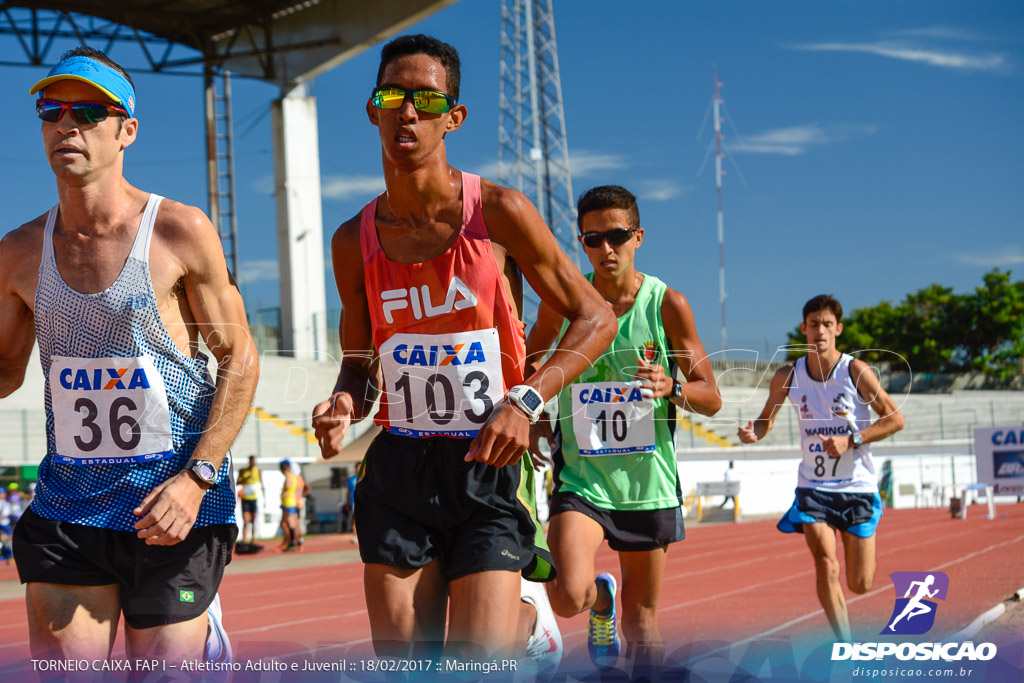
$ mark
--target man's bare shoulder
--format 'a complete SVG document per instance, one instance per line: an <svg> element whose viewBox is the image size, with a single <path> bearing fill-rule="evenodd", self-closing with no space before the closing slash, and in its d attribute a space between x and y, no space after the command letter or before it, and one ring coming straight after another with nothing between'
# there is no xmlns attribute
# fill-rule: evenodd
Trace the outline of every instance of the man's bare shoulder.
<svg viewBox="0 0 1024 683"><path fill-rule="evenodd" d="M355 247L359 247L360 241L361 217L362 211L341 224L335 231L332 237L332 248L341 247L348 249Z"/></svg>
<svg viewBox="0 0 1024 683"><path fill-rule="evenodd" d="M771 382L773 387L777 385L782 388L789 389L792 376L795 370L795 363L791 362L785 364L776 371Z"/></svg>
<svg viewBox="0 0 1024 683"><path fill-rule="evenodd" d="M197 243L208 239L212 236L216 236L216 232L209 218L200 208L165 198L161 202L156 221L155 229L160 238L169 242L195 248Z"/></svg>
<svg viewBox="0 0 1024 683"><path fill-rule="evenodd" d="M531 201L521 192L481 178L481 199L484 216L491 238L506 247L525 231L535 226L538 221L543 226L543 222Z"/></svg>
<svg viewBox="0 0 1024 683"><path fill-rule="evenodd" d="M47 214L44 214L12 230L0 238L0 275L13 276L17 277L27 269L37 272L41 258Z"/></svg>
<svg viewBox="0 0 1024 683"><path fill-rule="evenodd" d="M679 313L684 313L689 314L692 318L692 309L686 296L682 293L666 285L665 291L662 300L662 309L663 313L670 310Z"/></svg>
<svg viewBox="0 0 1024 683"><path fill-rule="evenodd" d="M498 217L512 217L524 209L534 209L533 205L523 193L511 188L497 184L485 178L480 178L481 198L484 210Z"/></svg>

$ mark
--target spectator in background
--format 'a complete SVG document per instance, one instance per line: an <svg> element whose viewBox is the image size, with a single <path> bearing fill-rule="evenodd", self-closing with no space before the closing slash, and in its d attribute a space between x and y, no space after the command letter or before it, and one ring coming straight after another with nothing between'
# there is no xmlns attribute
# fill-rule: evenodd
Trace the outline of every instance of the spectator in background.
<svg viewBox="0 0 1024 683"><path fill-rule="evenodd" d="M298 480L298 493L297 497L298 521L296 528L296 545L301 547L304 543L304 535L306 530L307 518L306 500L311 494L311 488L301 474L301 468L296 473Z"/></svg>
<svg viewBox="0 0 1024 683"><path fill-rule="evenodd" d="M300 490L299 476L292 472L291 461L286 459L281 461L279 467L285 478L281 493L281 528L284 538L279 550L293 551L298 549L297 539L298 529L298 498Z"/></svg>
<svg viewBox="0 0 1024 683"><path fill-rule="evenodd" d="M262 481L260 469L257 465L255 456L250 455L248 461L248 466L240 471L236 482L241 488L241 501L243 518L242 543L255 543L255 523L258 507L259 493L262 492L263 500L266 501L266 492Z"/></svg>
<svg viewBox="0 0 1024 683"><path fill-rule="evenodd" d="M10 506L10 525L15 527L23 512L24 508L20 491L19 483L13 482L7 486L7 499Z"/></svg>
<svg viewBox="0 0 1024 683"><path fill-rule="evenodd" d="M734 481L739 481L734 468L734 462L730 460L727 469L724 474L724 480L727 484ZM734 509L736 506L736 500L734 496L730 495L725 495L722 503L719 507L724 508L727 503L732 500Z"/></svg>
<svg viewBox="0 0 1024 683"><path fill-rule="evenodd" d="M10 504L7 498L7 492L5 488L0 488L0 560L6 563L10 563L12 556L10 541L12 530L10 514Z"/></svg>

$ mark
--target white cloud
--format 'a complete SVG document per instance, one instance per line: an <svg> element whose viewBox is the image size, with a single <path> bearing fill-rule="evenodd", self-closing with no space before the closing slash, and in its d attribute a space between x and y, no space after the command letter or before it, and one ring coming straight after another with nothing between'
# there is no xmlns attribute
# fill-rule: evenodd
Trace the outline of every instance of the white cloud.
<svg viewBox="0 0 1024 683"><path fill-rule="evenodd" d="M340 200L346 200L356 197L364 198L384 192L385 186L383 175L359 175L333 174L321 176L321 190L323 199Z"/></svg>
<svg viewBox="0 0 1024 683"><path fill-rule="evenodd" d="M1024 264L1024 249L1020 245L1012 244L1000 249L993 249L977 252L959 252L954 255L957 261L964 264L989 268L1014 266Z"/></svg>
<svg viewBox="0 0 1024 683"><path fill-rule="evenodd" d="M637 195L640 200L653 201L667 201L674 198L684 191L688 191L693 188L689 186L684 186L665 179L658 179L654 180L637 181L636 188Z"/></svg>
<svg viewBox="0 0 1024 683"><path fill-rule="evenodd" d="M920 27L889 32L889 35L908 37L981 42L987 42L991 40L989 36L957 27L941 25Z"/></svg>
<svg viewBox="0 0 1024 683"><path fill-rule="evenodd" d="M925 49L900 43L888 42L875 42L873 43L823 43L796 45L791 49L810 51L855 52L864 53L907 61L922 63L932 66L970 71L1003 71L1010 65L1004 55L995 54L975 56L937 49Z"/></svg>
<svg viewBox="0 0 1024 683"><path fill-rule="evenodd" d="M801 155L811 148L841 141L853 137L873 134L877 129L873 126L844 124L825 127L813 122L805 124L774 129L752 135L748 135L727 143L726 152L742 153L773 154L791 156Z"/></svg>
<svg viewBox="0 0 1024 683"><path fill-rule="evenodd" d="M277 281L279 278L278 260L274 259L262 259L264 260L244 261L240 263L237 281L240 286L258 281Z"/></svg>

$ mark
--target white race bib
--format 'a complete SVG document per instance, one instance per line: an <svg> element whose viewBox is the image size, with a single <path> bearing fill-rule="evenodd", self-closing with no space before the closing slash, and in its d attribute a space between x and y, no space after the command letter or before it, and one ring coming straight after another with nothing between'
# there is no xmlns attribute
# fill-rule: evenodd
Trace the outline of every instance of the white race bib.
<svg viewBox="0 0 1024 683"><path fill-rule="evenodd" d="M259 490L256 484L244 484L242 490L243 496L250 498L257 497Z"/></svg>
<svg viewBox="0 0 1024 683"><path fill-rule="evenodd" d="M167 395L163 381L151 357L74 358L53 356L48 378L51 394L57 455L56 462L78 465L107 465L157 460L172 456L173 452Z"/></svg>
<svg viewBox="0 0 1024 683"><path fill-rule="evenodd" d="M590 382L571 385L572 403L572 424L580 455L586 457L653 452L655 447L654 400L640 396L640 390L631 382Z"/></svg>
<svg viewBox="0 0 1024 683"><path fill-rule="evenodd" d="M803 472L807 479L814 482L829 482L853 480L856 454L854 449L848 450L838 457L831 456L825 450L820 438L815 437L816 441L808 440L805 452L803 454Z"/></svg>
<svg viewBox="0 0 1024 683"><path fill-rule="evenodd" d="M443 435L461 438L473 437L490 416L494 406L504 398L501 355L497 329L491 329L434 335L416 334L395 334L380 347L381 368L387 392L383 399L387 401L390 431L416 437Z"/></svg>

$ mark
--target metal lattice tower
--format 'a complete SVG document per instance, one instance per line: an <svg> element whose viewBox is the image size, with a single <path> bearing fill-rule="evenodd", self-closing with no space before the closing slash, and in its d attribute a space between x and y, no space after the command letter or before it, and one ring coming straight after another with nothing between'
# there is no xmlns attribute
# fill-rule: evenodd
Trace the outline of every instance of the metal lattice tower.
<svg viewBox="0 0 1024 683"><path fill-rule="evenodd" d="M498 181L522 192L533 201L563 249L578 266L580 262L576 237L574 197L572 187L552 6L551 0L502 0L500 54ZM538 300L535 294L527 290L524 318L532 321Z"/></svg>
<svg viewBox="0 0 1024 683"><path fill-rule="evenodd" d="M232 128L230 72L223 71L221 77L221 89L217 88L217 75L212 68L206 68L205 78L208 182L210 217L220 236L229 270L234 278L238 276L237 220L235 205L234 155Z"/></svg>

